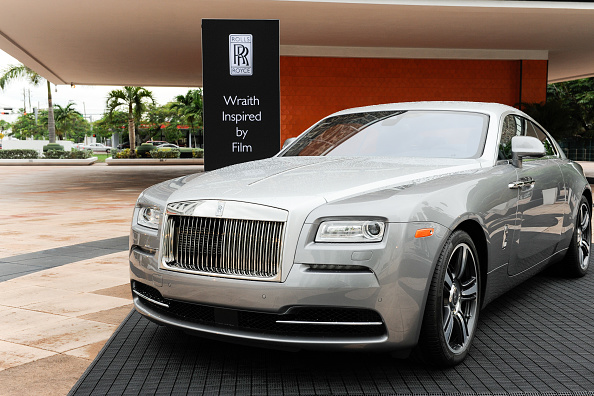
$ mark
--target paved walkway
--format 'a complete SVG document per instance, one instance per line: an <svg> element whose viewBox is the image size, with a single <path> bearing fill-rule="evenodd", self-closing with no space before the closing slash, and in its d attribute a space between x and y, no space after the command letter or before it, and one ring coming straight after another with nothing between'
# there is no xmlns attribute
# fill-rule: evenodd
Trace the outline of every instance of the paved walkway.
<svg viewBox="0 0 594 396"><path fill-rule="evenodd" d="M0 173L0 395L66 395L132 308L128 274L127 241L132 211L138 194L145 188L160 181L203 170L198 166L112 167L98 164L86 167L1 167Z"/></svg>

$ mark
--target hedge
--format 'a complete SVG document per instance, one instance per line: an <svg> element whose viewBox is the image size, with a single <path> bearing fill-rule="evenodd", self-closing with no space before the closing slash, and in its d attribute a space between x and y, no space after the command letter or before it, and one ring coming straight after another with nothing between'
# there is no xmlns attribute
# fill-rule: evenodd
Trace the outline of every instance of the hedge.
<svg viewBox="0 0 594 396"><path fill-rule="evenodd" d="M69 151L59 150L55 150L51 149L44 153L44 158L49 159L86 159L91 157L91 152L87 150L81 150L83 151L75 150Z"/></svg>
<svg viewBox="0 0 594 396"><path fill-rule="evenodd" d="M41 158L37 150L29 149L8 149L6 150L0 150L0 159L74 159L85 159L90 158L92 153L85 150L81 151L77 150L68 151L51 149L45 152Z"/></svg>
<svg viewBox="0 0 594 396"><path fill-rule="evenodd" d="M126 148L128 149L123 149L121 150L115 149L111 151L111 154L112 158L117 159L137 158L136 157L131 150L132 149Z"/></svg>
<svg viewBox="0 0 594 396"><path fill-rule="evenodd" d="M175 148L158 148L150 151L150 156L153 158L180 158L180 150Z"/></svg>
<svg viewBox="0 0 594 396"><path fill-rule="evenodd" d="M0 151L0 159L35 159L39 158L38 150L28 149L5 149Z"/></svg>
<svg viewBox="0 0 594 396"><path fill-rule="evenodd" d="M136 149L137 155L133 155L130 149L117 150L115 149L111 151L111 157L115 159L142 158L204 158L204 150L199 148L159 148L150 144L143 144ZM150 146L154 147L149 151L144 151Z"/></svg>
<svg viewBox="0 0 594 396"><path fill-rule="evenodd" d="M45 153L52 150L59 150L64 151L64 146L61 145L57 143L50 143L48 144L43 146L43 153Z"/></svg>
<svg viewBox="0 0 594 396"><path fill-rule="evenodd" d="M155 149L157 147L153 145L148 143L142 143L136 150L136 156L139 158L150 158L151 156L151 151Z"/></svg>
<svg viewBox="0 0 594 396"><path fill-rule="evenodd" d="M203 158L204 156L204 149L199 148L193 149L192 155L193 153L193 158Z"/></svg>

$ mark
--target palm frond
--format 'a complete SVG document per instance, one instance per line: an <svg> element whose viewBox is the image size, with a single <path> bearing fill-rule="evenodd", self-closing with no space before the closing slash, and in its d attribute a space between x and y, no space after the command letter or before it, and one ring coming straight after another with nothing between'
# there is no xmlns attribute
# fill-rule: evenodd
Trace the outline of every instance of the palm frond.
<svg viewBox="0 0 594 396"><path fill-rule="evenodd" d="M44 78L31 69L24 65L20 64L18 65L9 65L2 71L2 75L0 77L0 88L3 89L7 86L7 84L13 80L24 78L28 80L31 84L37 86Z"/></svg>

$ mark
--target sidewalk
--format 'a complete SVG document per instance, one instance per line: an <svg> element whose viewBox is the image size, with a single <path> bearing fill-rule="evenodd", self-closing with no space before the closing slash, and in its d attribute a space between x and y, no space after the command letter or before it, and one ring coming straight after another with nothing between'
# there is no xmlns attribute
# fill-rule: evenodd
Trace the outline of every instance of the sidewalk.
<svg viewBox="0 0 594 396"><path fill-rule="evenodd" d="M202 166L136 166L108 167L104 163L86 167L3 167L0 179L0 381L0 395L64 395L70 390L118 326L132 309L128 271L127 248L122 242L128 234L133 207L138 194L145 188L160 181L204 170ZM108 244L120 243L111 249L101 244L106 239Z"/></svg>

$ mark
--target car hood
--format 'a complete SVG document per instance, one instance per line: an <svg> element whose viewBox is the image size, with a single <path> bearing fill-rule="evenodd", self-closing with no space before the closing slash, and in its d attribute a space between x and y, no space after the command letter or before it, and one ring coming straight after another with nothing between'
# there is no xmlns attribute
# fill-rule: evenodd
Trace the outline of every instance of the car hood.
<svg viewBox="0 0 594 396"><path fill-rule="evenodd" d="M296 206L316 204L317 205L380 189L425 181L455 173L481 169L479 160L469 159L385 158L371 157L274 157L269 159L240 164L208 172L189 181L169 197L168 202L211 199L251 202L289 210Z"/></svg>

